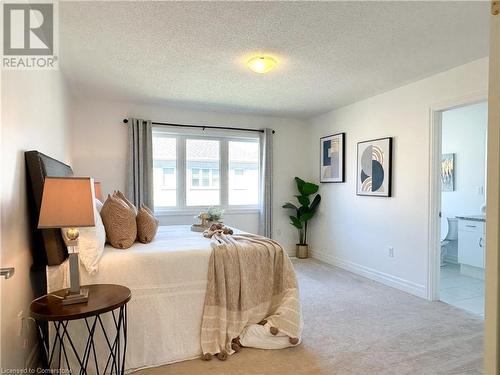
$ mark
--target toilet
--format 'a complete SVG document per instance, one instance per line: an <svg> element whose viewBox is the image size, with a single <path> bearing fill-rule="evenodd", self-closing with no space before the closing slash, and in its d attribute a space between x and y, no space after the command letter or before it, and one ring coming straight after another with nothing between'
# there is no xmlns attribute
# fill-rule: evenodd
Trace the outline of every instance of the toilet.
<svg viewBox="0 0 500 375"><path fill-rule="evenodd" d="M445 259L447 245L452 241L456 241L458 238L458 219L454 217L448 217L446 218L442 218L441 223L441 266L444 266L444 257Z"/></svg>

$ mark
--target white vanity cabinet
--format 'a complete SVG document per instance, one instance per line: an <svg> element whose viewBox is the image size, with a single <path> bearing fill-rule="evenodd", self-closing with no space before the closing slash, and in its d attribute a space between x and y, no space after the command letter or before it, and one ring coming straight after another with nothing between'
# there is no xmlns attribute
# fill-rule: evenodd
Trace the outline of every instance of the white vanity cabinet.
<svg viewBox="0 0 500 375"><path fill-rule="evenodd" d="M458 231L458 263L466 265L481 268L485 268L485 222L473 220L465 220L459 218Z"/></svg>

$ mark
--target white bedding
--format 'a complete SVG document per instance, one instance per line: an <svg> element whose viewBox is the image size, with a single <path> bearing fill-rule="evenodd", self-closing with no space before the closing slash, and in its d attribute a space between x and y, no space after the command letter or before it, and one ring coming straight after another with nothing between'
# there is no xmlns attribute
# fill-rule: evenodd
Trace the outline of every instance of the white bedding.
<svg viewBox="0 0 500 375"><path fill-rule="evenodd" d="M160 365L194 358L201 355L200 338L200 331L207 280L207 271L211 249L210 240L203 237L201 233L190 231L190 226L160 226L157 236L151 244L136 243L131 249L121 250L106 246L99 264L99 271L94 276L90 276L85 269L81 267L81 284L112 283L124 285L132 290L132 298L128 305L128 345L125 367L128 372L140 368ZM68 286L67 261L60 266L48 267L47 274L49 292Z"/></svg>

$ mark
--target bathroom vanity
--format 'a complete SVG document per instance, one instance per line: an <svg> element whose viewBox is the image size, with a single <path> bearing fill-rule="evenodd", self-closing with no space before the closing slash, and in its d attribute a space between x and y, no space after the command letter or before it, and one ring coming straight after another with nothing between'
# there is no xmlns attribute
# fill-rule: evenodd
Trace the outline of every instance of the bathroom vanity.
<svg viewBox="0 0 500 375"><path fill-rule="evenodd" d="M485 255L485 250L486 246L485 239L485 215L473 215L471 216L457 216L458 222L458 262L460 265L460 272L465 275L484 279Z"/></svg>

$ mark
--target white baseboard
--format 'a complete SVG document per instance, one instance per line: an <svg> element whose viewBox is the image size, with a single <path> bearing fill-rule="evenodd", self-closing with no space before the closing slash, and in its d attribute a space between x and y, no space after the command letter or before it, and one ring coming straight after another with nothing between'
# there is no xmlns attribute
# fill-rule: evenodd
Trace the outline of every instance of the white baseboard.
<svg viewBox="0 0 500 375"><path fill-rule="evenodd" d="M460 264L460 273L463 275L482 280L485 280L485 273L483 268L480 268L464 264Z"/></svg>
<svg viewBox="0 0 500 375"><path fill-rule="evenodd" d="M312 259L313 258L334 266L338 267L353 273L395 288L422 298L427 298L427 291L425 286L382 272L376 270L350 261L344 260L321 251L314 250L310 251Z"/></svg>
<svg viewBox="0 0 500 375"><path fill-rule="evenodd" d="M445 255L444 260L446 263L458 264L458 260L457 256L446 256Z"/></svg>

